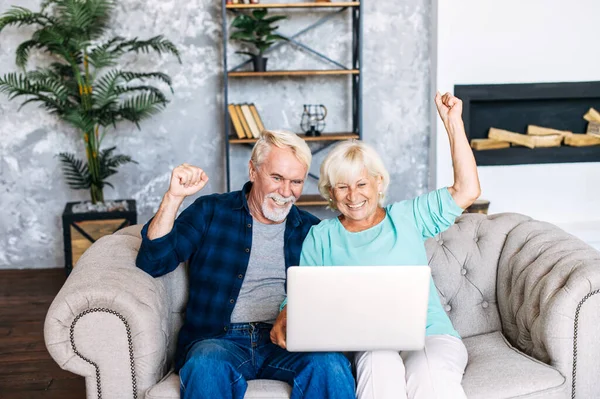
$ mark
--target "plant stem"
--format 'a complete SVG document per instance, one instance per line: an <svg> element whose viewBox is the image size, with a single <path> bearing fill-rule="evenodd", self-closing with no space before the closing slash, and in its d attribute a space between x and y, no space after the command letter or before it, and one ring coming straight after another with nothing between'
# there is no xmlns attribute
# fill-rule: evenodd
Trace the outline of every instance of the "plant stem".
<svg viewBox="0 0 600 399"><path fill-rule="evenodd" d="M99 202L104 202L103 192L102 188L94 185L92 185L91 188L91 199L93 204L95 204Z"/></svg>
<svg viewBox="0 0 600 399"><path fill-rule="evenodd" d="M91 176L91 197L94 204L99 201L104 202L103 187L100 175L99 154L99 138L98 136L99 126L95 125L92 132L85 132L86 144L86 152L88 164L88 169ZM79 78L80 83L80 88L82 99L82 106L85 112L91 111L92 105L92 86L89 71L89 64L87 50L85 48L83 52L84 70L84 79Z"/></svg>

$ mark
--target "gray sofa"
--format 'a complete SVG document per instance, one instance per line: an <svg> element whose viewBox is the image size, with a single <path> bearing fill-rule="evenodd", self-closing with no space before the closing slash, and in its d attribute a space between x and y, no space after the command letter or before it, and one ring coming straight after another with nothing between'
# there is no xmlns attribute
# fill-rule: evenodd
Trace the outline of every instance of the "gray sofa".
<svg viewBox="0 0 600 399"><path fill-rule="evenodd" d="M446 232L426 242L430 265L445 308L464 341L469 353L469 361L462 383L469 398L599 398L600 392L600 252L554 226L517 214L492 215L464 215ZM154 279L135 267L134 261L140 244L139 226L132 226L96 242L82 257L50 307L45 324L45 341L50 354L62 368L86 377L87 398L179 398L179 377L169 372L178 330L182 322L187 290L186 265L163 277ZM258 380L250 382L246 398L288 398L289 388L285 383Z"/></svg>

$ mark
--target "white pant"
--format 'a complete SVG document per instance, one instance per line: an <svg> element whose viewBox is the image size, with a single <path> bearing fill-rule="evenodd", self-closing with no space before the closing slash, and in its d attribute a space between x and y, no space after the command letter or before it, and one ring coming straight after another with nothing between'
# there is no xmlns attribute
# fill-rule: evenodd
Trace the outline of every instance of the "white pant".
<svg viewBox="0 0 600 399"><path fill-rule="evenodd" d="M467 351L461 340L449 335L435 335L426 337L424 349L419 351L405 351L400 353L393 351L358 352L355 356L355 362L357 374L357 399L467 399L461 384L468 358Z"/></svg>

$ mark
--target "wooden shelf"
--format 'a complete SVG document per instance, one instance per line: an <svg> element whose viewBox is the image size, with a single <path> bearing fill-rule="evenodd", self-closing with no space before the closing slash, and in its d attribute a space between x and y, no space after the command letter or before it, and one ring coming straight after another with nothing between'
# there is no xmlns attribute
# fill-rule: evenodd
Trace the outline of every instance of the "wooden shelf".
<svg viewBox="0 0 600 399"><path fill-rule="evenodd" d="M281 70L277 71L255 72L251 71L240 71L228 72L228 77L274 77L297 76L307 76L330 75L356 75L360 73L360 71L355 69L344 70L343 68L338 70L295 70L285 71Z"/></svg>
<svg viewBox="0 0 600 399"><path fill-rule="evenodd" d="M350 139L359 139L359 135L352 133L324 133L320 136L307 136L304 134L298 134L301 138L308 142L315 141L340 141ZM247 138L241 139L233 136L229 138L230 144L245 144L256 143L258 139L252 138L253 139Z"/></svg>
<svg viewBox="0 0 600 399"><path fill-rule="evenodd" d="M320 195L303 195L296 201L295 205L298 206L327 206L327 201L323 199Z"/></svg>
<svg viewBox="0 0 600 399"><path fill-rule="evenodd" d="M335 1L330 2L308 2L286 3L270 3L248 4L227 4L226 7L228 9L246 9L269 8L321 8L356 7L360 7L360 2L354 1L349 2Z"/></svg>

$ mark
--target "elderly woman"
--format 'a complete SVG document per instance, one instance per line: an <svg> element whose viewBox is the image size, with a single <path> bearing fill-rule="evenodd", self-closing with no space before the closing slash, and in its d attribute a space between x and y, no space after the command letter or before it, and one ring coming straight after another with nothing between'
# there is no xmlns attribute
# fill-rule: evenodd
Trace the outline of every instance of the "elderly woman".
<svg viewBox="0 0 600 399"><path fill-rule="evenodd" d="M427 264L424 241L449 228L464 209L473 203L480 193L480 189L475 160L467 140L462 119L462 101L448 93L442 95L438 93L435 98L436 105L449 137L454 169L454 184L407 201L403 201L384 206L384 200L389 181L389 175L377 153L363 142L349 141L340 143L330 152L322 164L319 185L320 192L329 202L331 208L342 213L338 218L326 220L312 227L304 242L300 261L301 265L404 265ZM431 279L427 316L425 348L419 351L396 352L392 351L362 352L356 354L355 359L357 374L357 395L359 399L440 398L466 398L461 383L467 360L466 348L443 309L435 285ZM283 308L271 333L271 341L285 348L286 309Z"/></svg>

